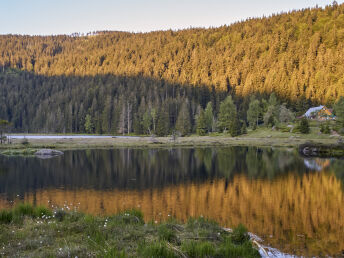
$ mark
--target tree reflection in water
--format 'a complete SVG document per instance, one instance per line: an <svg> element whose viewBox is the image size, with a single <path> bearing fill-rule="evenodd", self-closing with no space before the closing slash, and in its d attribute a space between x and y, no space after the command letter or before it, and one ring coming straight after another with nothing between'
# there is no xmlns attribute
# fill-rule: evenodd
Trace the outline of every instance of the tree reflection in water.
<svg viewBox="0 0 344 258"><path fill-rule="evenodd" d="M318 166L322 166L322 172L312 171L312 167L307 167L303 158L293 151L280 149L265 149L250 147L233 147L227 148L173 149L131 149L68 151L64 156L48 160L15 157L11 158L0 157L0 207L9 206L9 200L15 200L17 195L29 202L46 205L50 200L54 205L62 206L66 203L79 204L79 208L84 211L97 214L109 214L133 207L142 209L147 220L164 220L170 215L185 221L189 216L204 216L215 219L223 225L231 227L240 223L244 223L253 232L261 236L273 246L294 254L308 255L338 254L344 247L342 239L344 235L344 200L342 183L343 173L341 169L344 164L343 160L313 160Z"/></svg>

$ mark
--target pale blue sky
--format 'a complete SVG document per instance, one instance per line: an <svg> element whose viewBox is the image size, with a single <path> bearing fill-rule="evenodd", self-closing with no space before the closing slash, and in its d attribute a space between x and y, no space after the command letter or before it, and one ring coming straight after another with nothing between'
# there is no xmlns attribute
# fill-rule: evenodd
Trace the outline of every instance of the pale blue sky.
<svg viewBox="0 0 344 258"><path fill-rule="evenodd" d="M145 32L155 30L178 29L192 27L208 27L229 24L250 17L260 17L264 15L315 6L315 5L324 6L333 2L326 0L198 0L0 0L0 34L28 34L35 35L68 34L75 32L87 32L99 30L115 30L137 32ZM343 4L344 0L339 0L338 2Z"/></svg>

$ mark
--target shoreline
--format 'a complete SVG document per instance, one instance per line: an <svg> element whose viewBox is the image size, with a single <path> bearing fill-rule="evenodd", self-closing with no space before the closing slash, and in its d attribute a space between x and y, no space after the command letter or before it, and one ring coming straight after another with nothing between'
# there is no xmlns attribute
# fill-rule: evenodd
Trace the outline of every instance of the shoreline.
<svg viewBox="0 0 344 258"><path fill-rule="evenodd" d="M217 222L204 218L189 218L187 222L183 223L171 218L167 221L160 223L153 221L148 222L144 221L142 211L133 209L109 216L95 216L71 210L67 205L62 208L49 209L43 206L33 206L29 204L20 204L8 210L0 210L0 229L2 230L0 256L18 256L51 257L55 256L82 257L90 256L103 257L239 257L261 257L267 251L257 242L257 238L252 237L244 226L240 224L232 230L224 229ZM272 251L265 247L268 251Z"/></svg>
<svg viewBox="0 0 344 258"><path fill-rule="evenodd" d="M0 152L9 150L38 149L46 148L63 150L88 149L117 148L127 147L140 148L178 147L215 147L219 146L223 147L238 146L274 147L290 147L294 148L307 143L326 145L333 145L337 144L339 137L329 137L317 138L307 137L303 135L292 135L286 134L284 135L270 135L266 136L262 135L246 135L239 137L221 136L196 136L180 137L173 141L170 137L154 137L144 136L122 137L110 136L106 137L102 136L93 138L80 138L82 137L72 138L67 136L59 135L59 138L26 138L27 142L23 144L23 139L12 139L12 144L4 144L0 145Z"/></svg>

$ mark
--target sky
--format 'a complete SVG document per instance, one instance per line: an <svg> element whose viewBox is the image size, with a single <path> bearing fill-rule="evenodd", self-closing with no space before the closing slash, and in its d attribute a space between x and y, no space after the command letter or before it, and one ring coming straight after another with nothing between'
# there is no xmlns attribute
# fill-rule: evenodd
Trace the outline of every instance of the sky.
<svg viewBox="0 0 344 258"><path fill-rule="evenodd" d="M83 33L95 31L108 30L136 32L147 32L155 30L180 29L192 27L216 27L253 17L267 16L276 13L316 6L324 6L332 3L332 1L324 0L0 0L0 34L18 34L41 35L69 34L77 32ZM344 0L336 0L340 5Z"/></svg>

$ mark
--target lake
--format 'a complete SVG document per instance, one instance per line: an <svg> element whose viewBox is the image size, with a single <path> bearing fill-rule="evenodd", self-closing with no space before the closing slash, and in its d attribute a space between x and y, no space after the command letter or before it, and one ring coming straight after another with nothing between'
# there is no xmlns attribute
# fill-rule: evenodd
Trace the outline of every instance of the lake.
<svg viewBox="0 0 344 258"><path fill-rule="evenodd" d="M0 208L8 207L20 201L79 210L89 213L106 215L132 208L137 208L143 211L146 221L163 221L172 216L185 222L190 216L196 217L201 216L213 219L226 227L232 227L241 223L264 240L264 245L268 245L290 254L310 256L333 255L341 254L344 249L344 160L332 159L305 159L292 149L280 149L245 147L220 147L216 148L182 148L134 149L88 150L68 151L62 156L44 160L30 157L10 157L0 156Z"/></svg>

